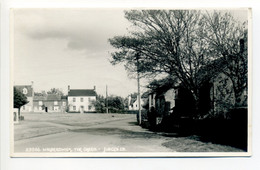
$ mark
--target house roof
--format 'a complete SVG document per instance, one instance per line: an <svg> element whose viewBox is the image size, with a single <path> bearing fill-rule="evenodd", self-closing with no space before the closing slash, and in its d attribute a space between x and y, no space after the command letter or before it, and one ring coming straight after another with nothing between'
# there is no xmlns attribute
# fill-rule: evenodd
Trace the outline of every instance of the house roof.
<svg viewBox="0 0 260 170"><path fill-rule="evenodd" d="M36 101L45 101L46 100L46 96L34 96L33 100Z"/></svg>
<svg viewBox="0 0 260 170"><path fill-rule="evenodd" d="M27 97L32 97L33 95L32 96L33 92L33 89L31 85L15 85L14 87L21 92Z"/></svg>
<svg viewBox="0 0 260 170"><path fill-rule="evenodd" d="M72 89L68 92L68 96L96 96L97 95L94 89Z"/></svg>
<svg viewBox="0 0 260 170"><path fill-rule="evenodd" d="M34 96L33 100L36 101L57 101L61 100L61 96L56 94L48 94L44 96Z"/></svg>
<svg viewBox="0 0 260 170"><path fill-rule="evenodd" d="M48 94L47 96L47 100L52 101L54 101L61 100L61 96L56 94Z"/></svg>

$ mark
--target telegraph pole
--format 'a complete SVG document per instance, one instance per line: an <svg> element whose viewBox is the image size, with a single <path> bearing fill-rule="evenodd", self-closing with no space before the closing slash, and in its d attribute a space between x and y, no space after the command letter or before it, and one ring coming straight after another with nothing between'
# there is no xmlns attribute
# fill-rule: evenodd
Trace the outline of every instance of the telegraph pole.
<svg viewBox="0 0 260 170"><path fill-rule="evenodd" d="M107 93L108 89L106 84L106 113L108 113L108 91Z"/></svg>
<svg viewBox="0 0 260 170"><path fill-rule="evenodd" d="M139 66L139 55L141 54L137 53L136 60L137 58L137 78L138 92L138 106L139 120L139 124L140 126L142 121L141 108L141 103L140 88L140 81Z"/></svg>

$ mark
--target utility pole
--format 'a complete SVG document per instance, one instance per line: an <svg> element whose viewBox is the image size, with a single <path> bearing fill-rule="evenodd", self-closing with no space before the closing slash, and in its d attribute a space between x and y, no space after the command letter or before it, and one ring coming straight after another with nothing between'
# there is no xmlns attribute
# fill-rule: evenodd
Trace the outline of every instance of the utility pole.
<svg viewBox="0 0 260 170"><path fill-rule="evenodd" d="M106 84L106 113L108 113L108 91L107 93L108 89Z"/></svg>
<svg viewBox="0 0 260 170"><path fill-rule="evenodd" d="M139 124L140 126L142 122L141 107L141 103L140 88L140 82L139 67L139 55L141 54L137 53L136 57L137 61L137 78L138 92L138 109L139 113L138 111L139 115Z"/></svg>

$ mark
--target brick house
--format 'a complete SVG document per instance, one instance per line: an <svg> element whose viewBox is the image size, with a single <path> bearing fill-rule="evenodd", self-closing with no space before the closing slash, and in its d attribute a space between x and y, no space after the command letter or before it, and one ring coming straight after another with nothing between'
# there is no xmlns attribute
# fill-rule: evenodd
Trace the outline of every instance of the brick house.
<svg viewBox="0 0 260 170"><path fill-rule="evenodd" d="M67 98L68 104L68 112L78 112L82 113L87 112L95 112L95 108L93 104L93 101L96 101L96 97L97 95L94 86L94 89L70 89L70 86L68 86L68 100Z"/></svg>
<svg viewBox="0 0 260 170"><path fill-rule="evenodd" d="M46 96L34 96L33 102L34 106L33 112L34 111L35 112L41 112L45 111L45 108L44 103L46 100Z"/></svg>
<svg viewBox="0 0 260 170"><path fill-rule="evenodd" d="M63 112L64 110L64 101L60 95L54 94L48 94L44 96L35 96L33 100L34 104L34 111L37 112ZM65 104L66 106L66 103Z"/></svg>

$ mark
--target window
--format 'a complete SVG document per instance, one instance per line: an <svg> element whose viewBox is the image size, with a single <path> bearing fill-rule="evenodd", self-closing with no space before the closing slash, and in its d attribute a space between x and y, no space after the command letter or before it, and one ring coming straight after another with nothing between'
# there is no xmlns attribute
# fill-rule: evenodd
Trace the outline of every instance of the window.
<svg viewBox="0 0 260 170"><path fill-rule="evenodd" d="M76 98L73 98L73 102L76 102Z"/></svg>
<svg viewBox="0 0 260 170"><path fill-rule="evenodd" d="M42 106L43 104L43 102L41 101L39 101L39 106Z"/></svg>
<svg viewBox="0 0 260 170"><path fill-rule="evenodd" d="M23 110L25 110L25 106L23 106Z"/></svg>
<svg viewBox="0 0 260 170"><path fill-rule="evenodd" d="M75 111L76 110L76 106L73 106L73 110Z"/></svg>
<svg viewBox="0 0 260 170"><path fill-rule="evenodd" d="M88 99L89 103L91 100L90 96Z"/></svg>
<svg viewBox="0 0 260 170"><path fill-rule="evenodd" d="M91 110L92 107L90 106L88 106L88 110Z"/></svg>
<svg viewBox="0 0 260 170"><path fill-rule="evenodd" d="M58 101L54 101L54 105L58 105Z"/></svg>
<svg viewBox="0 0 260 170"><path fill-rule="evenodd" d="M25 96L28 92L29 91L25 88L23 88L23 94L25 94Z"/></svg>
<svg viewBox="0 0 260 170"><path fill-rule="evenodd" d="M80 98L80 101L83 102L85 100L82 98Z"/></svg>

